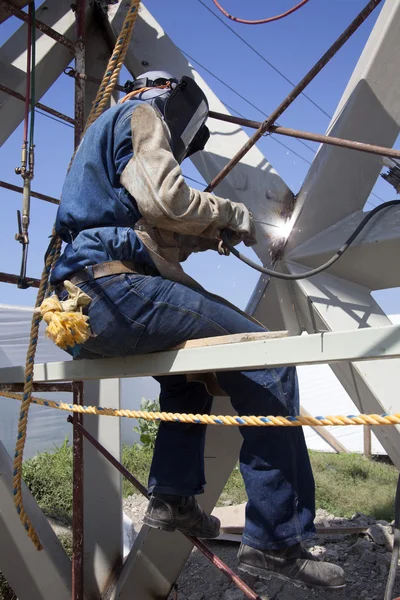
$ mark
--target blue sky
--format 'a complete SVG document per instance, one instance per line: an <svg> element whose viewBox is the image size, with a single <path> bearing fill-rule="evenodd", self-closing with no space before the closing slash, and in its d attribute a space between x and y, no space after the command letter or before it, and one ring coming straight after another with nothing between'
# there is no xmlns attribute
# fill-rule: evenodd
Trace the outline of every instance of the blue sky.
<svg viewBox="0 0 400 600"><path fill-rule="evenodd" d="M225 103L249 118L261 120L264 113L270 113L291 89L291 85L232 33L226 24L252 45L289 80L296 84L364 6L366 0L311 0L304 8L287 18L272 24L251 27L230 22L219 14L211 0L176 0L172 3L158 0L146 0L145 4L176 44L194 59L193 63L207 82ZM379 13L379 8L373 14L307 89L306 93L320 108L301 96L279 120L284 126L324 133L332 115ZM60 196L63 180L73 149L73 129L37 113L36 122L36 165L33 189L56 197ZM259 275L233 257L223 258L210 252L190 258L186 266L187 271L211 291L222 295L243 308L249 298ZM291 151L268 136L260 141L259 147L294 192L298 192L317 146L308 142L308 146L288 138L279 138ZM32 198L28 275L40 277L47 240L55 215L56 207ZM19 273L21 248L14 240L16 229L16 211L21 205L21 195L1 189L2 209L2 252L0 256L0 271ZM237 0L223 0L230 13L250 19L259 18L280 12L292 6L295 0L254 0L251 4ZM21 178L14 174L14 168L19 164L22 133L21 125L0 150L0 179L21 185ZM73 80L63 75L40 101L73 116ZM15 286L0 283L0 302L5 304L32 305L36 294L34 290L19 291ZM384 181L379 179L365 209L395 197L394 189ZM400 294L397 289L375 294L377 299L388 313L399 312ZM12 17L0 26L0 44L4 42L21 24ZM202 178L187 160L183 166L184 173L202 182ZM241 98L214 77L211 72L248 100ZM222 22L211 14L210 10L222 18Z"/></svg>

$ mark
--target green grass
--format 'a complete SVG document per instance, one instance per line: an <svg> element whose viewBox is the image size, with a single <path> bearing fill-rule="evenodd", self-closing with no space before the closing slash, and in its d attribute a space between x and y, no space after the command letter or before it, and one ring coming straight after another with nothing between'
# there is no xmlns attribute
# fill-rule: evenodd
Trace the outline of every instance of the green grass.
<svg viewBox="0 0 400 600"><path fill-rule="evenodd" d="M325 509L335 516L349 517L358 511L378 519L392 520L394 516L394 498L397 479L397 470L391 465L373 460L369 460L357 454L331 454L310 451L310 456L316 483L316 507ZM66 523L70 522L72 509L72 449L66 442L52 453L42 453L24 463L23 476L45 514ZM123 446L122 463L146 486L153 451L144 448ZM228 500L235 504L246 501L246 495L242 479L237 466L227 483L219 500L219 506ZM136 492L132 485L124 479L123 492L124 497Z"/></svg>
<svg viewBox="0 0 400 600"><path fill-rule="evenodd" d="M153 453L152 450L137 445L132 447L127 446L123 446L122 455L122 463L143 485L147 486L148 476ZM138 493L134 486L125 479L123 479L123 497L125 497L135 493Z"/></svg>
<svg viewBox="0 0 400 600"><path fill-rule="evenodd" d="M391 521L394 517L394 501L398 472L394 466L374 460L369 460L357 454L328 454L316 452L310 452L316 485L316 506L325 509L335 516L350 517L357 512L372 516L377 520L381 519Z"/></svg>
<svg viewBox="0 0 400 600"><path fill-rule="evenodd" d="M310 456L316 483L316 507L325 509L335 516L350 517L357 511L378 519L390 521L394 518L394 499L398 473L395 467L385 463L367 459L357 454L329 454L310 451ZM57 448L51 453L42 453L25 462L23 468L23 477L45 514L67 524L71 523L72 507L72 449L65 440L63 445ZM146 486L153 451L144 448L123 446L122 463ZM238 465L234 470L221 495L218 506L229 500L234 504L245 502L247 498ZM15 596L0 572L0 600L17 600ZM137 492L132 485L124 479L123 484L123 497ZM71 537L67 535L61 541L68 554L71 555Z"/></svg>
<svg viewBox="0 0 400 600"><path fill-rule="evenodd" d="M64 523L69 523L71 520L72 508L72 449L67 440L63 444L52 452L43 452L26 461L23 466L23 478L39 505L47 516L54 518Z"/></svg>
<svg viewBox="0 0 400 600"><path fill-rule="evenodd" d="M394 500L398 474L394 466L374 460L369 460L362 456L354 453L348 454L331 454L310 451L310 457L316 484L316 507L324 509L335 516L348 518L358 512L368 515L378 520L391 521L394 517ZM233 505L245 502L247 498L238 468L236 468L227 483L217 505L223 505L225 501L232 500Z"/></svg>
<svg viewBox="0 0 400 600"><path fill-rule="evenodd" d="M65 524L70 524L72 517L72 447L68 445L68 439L51 453L47 452L41 453L26 461L23 466L23 478L45 514L60 521ZM138 446L130 447L124 445L122 455L122 463L146 486L152 455L152 451ZM124 478L123 483L123 493L124 497L136 492L135 488Z"/></svg>

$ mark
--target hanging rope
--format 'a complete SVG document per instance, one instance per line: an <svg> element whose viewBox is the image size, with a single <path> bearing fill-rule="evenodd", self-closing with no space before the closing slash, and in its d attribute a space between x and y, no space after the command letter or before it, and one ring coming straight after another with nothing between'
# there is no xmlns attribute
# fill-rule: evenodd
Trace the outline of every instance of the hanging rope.
<svg viewBox="0 0 400 600"><path fill-rule="evenodd" d="M116 409L92 406L85 406L54 401L32 396L30 401L35 404L55 409L82 414L140 419L155 421L175 422L212 425L243 426L255 426L259 427L272 426L310 426L314 427L327 426L368 425L377 426L400 425L400 413L392 414L370 414L323 416L300 415L295 417L289 416L244 416L196 414L140 411L125 409ZM1 396L21 401L25 396L17 393L0 391Z"/></svg>
<svg viewBox="0 0 400 600"><path fill-rule="evenodd" d="M22 471L23 455L26 438L29 408L32 401L33 375L34 362L38 340L39 326L42 316L35 313L31 323L30 340L27 355L25 371L24 392L20 397L22 401L18 425L18 433L13 466L13 484L14 502L22 523L38 551L42 549L40 541L25 511L22 496ZM104 110L108 103L126 55L134 25L138 14L140 0L132 0L114 49L87 122L85 129L96 120ZM52 291L49 281L51 271L60 255L62 242L53 228L50 244L45 259L45 266L41 277L39 290L36 302L35 309L39 308ZM31 97L34 98L34 90Z"/></svg>
<svg viewBox="0 0 400 600"><path fill-rule="evenodd" d="M22 479L22 470L23 454L26 437L28 416L29 408L32 398L34 359L36 351L39 329L39 325L42 318L38 315L34 315L31 326L30 337L26 361L24 389L23 395L19 397L22 401L19 415L17 440L14 457L13 472L13 486L14 502L22 523L31 539L38 550L42 549L39 539L26 513L23 505L21 485ZM45 298L48 287L48 279L53 264L59 251L60 246L55 242L46 256L45 266L42 275L38 294L35 307L39 307Z"/></svg>
<svg viewBox="0 0 400 600"><path fill-rule="evenodd" d="M90 113L87 120L84 131L100 116L107 106L115 86L117 82L120 71L125 59L127 51L129 47L132 32L139 12L140 0L131 0L131 4L123 24L120 35L117 40L111 57L108 64L102 81L100 85Z"/></svg>
<svg viewBox="0 0 400 600"><path fill-rule="evenodd" d="M228 18L236 22L244 24L253 25L264 24L276 21L284 18L288 16L298 10L306 4L310 0L303 0L295 6L291 8L285 12L275 16L263 19L257 20L248 20L239 18L234 16L230 14L219 4L218 0L213 0L216 7Z"/></svg>

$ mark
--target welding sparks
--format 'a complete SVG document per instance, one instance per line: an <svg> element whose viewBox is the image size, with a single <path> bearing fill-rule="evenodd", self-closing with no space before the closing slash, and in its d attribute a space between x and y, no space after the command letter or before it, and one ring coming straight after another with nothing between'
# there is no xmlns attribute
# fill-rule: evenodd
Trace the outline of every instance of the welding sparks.
<svg viewBox="0 0 400 600"><path fill-rule="evenodd" d="M286 240L288 237L292 229L292 224L290 219L288 219L279 225L278 225L274 233L276 237Z"/></svg>

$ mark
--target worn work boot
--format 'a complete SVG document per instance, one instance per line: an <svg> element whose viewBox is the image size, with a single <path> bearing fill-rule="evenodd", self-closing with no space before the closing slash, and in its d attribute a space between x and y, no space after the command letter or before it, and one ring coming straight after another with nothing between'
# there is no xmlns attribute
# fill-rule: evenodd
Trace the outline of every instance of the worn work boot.
<svg viewBox="0 0 400 600"><path fill-rule="evenodd" d="M178 530L184 533L198 538L209 539L217 537L220 532L220 521L215 517L207 515L199 505L194 496L188 497L184 497L166 494L154 494L151 497L143 522L150 527L172 532Z"/></svg>
<svg viewBox="0 0 400 600"><path fill-rule="evenodd" d="M238 554L239 562L239 570L244 571L252 575L267 578L272 575L281 579L290 581L296 585L303 585L307 587L327 589L340 589L346 586L343 570L337 565L321 562L305 549L301 543L279 550L260 551L242 543Z"/></svg>

